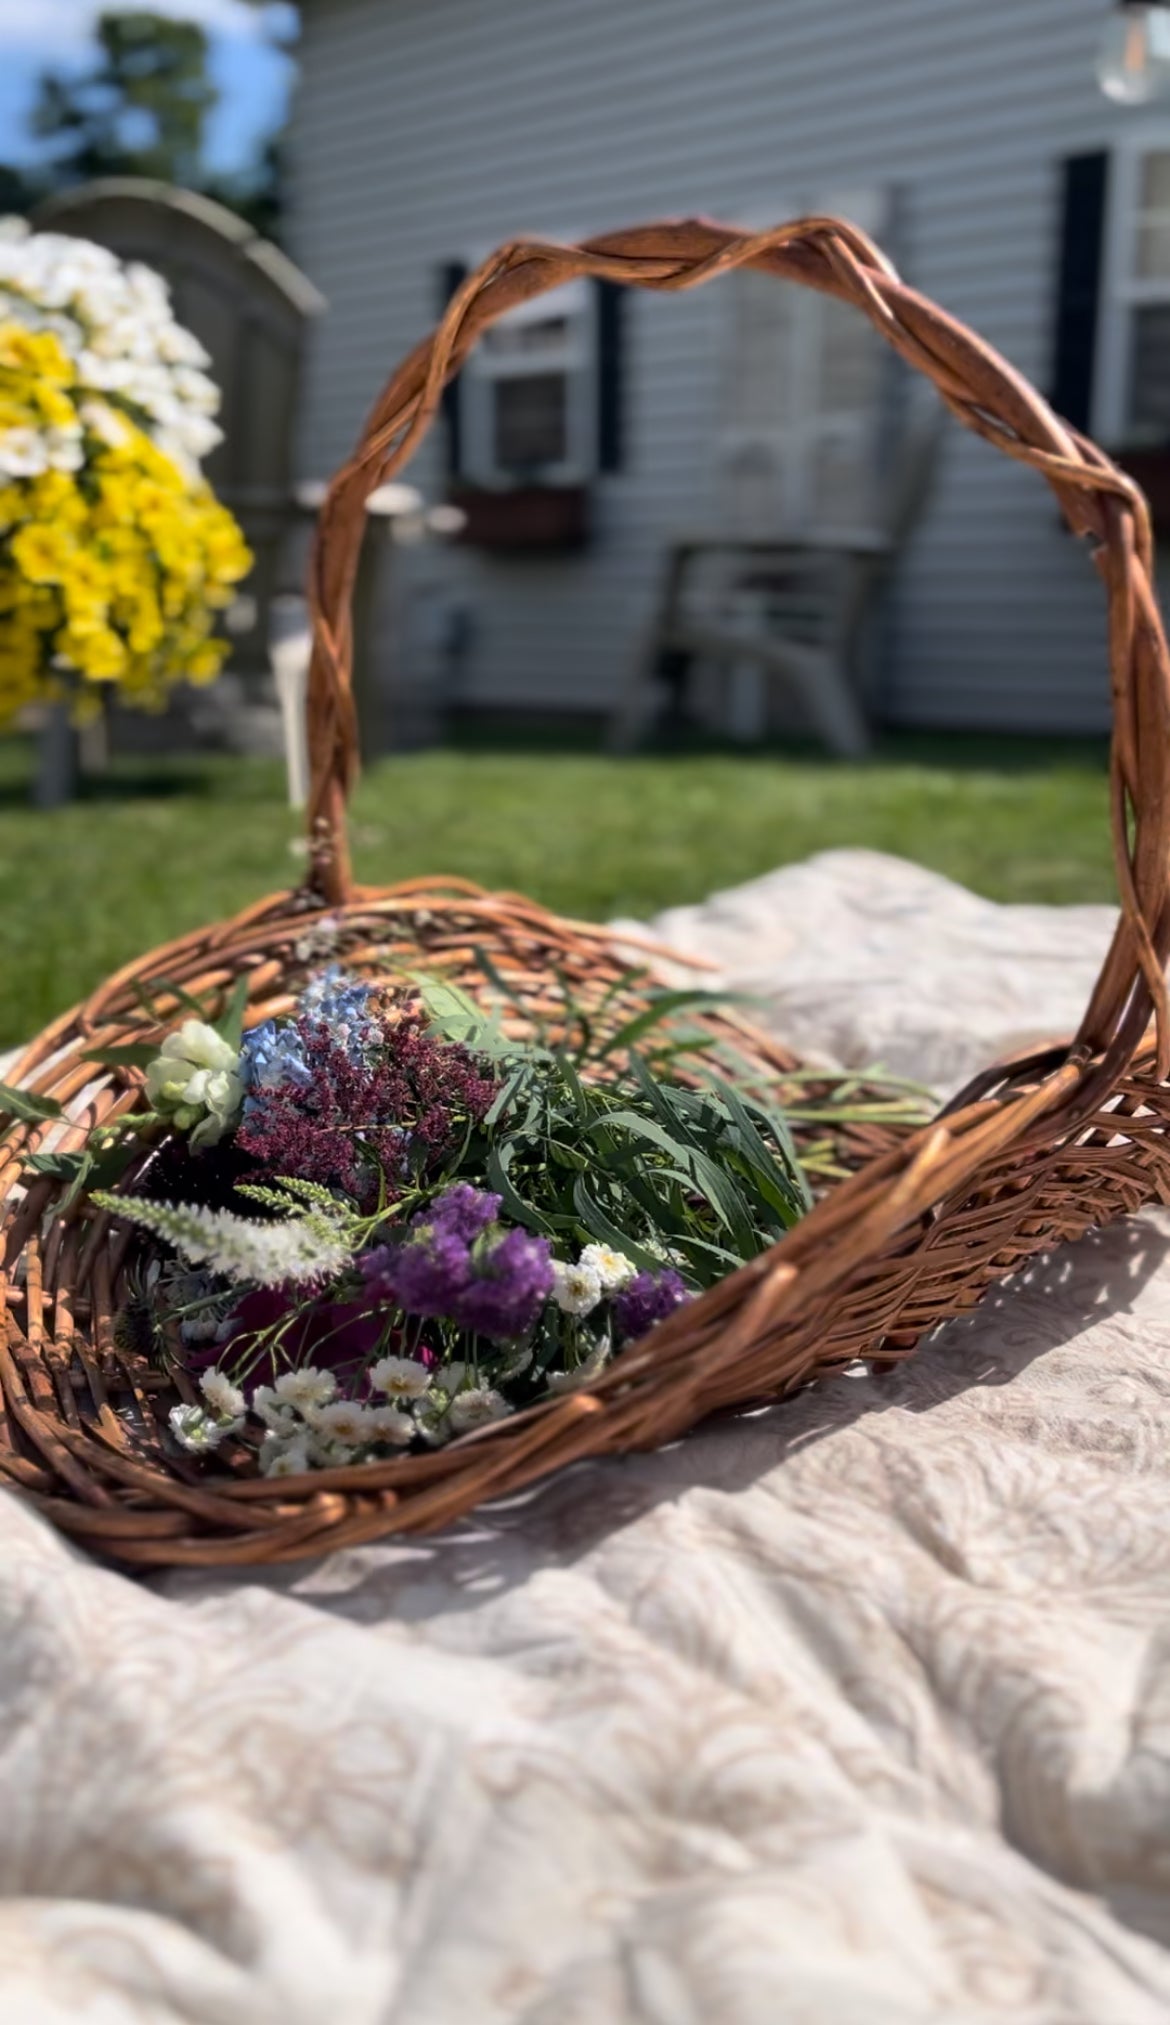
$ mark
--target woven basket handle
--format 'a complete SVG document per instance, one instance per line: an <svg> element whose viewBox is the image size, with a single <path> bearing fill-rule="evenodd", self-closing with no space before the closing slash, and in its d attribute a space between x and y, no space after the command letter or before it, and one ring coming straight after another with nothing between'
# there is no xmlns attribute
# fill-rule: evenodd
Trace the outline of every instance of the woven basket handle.
<svg viewBox="0 0 1170 2025"><path fill-rule="evenodd" d="M311 885L329 904L341 903L352 893L344 805L358 765L352 686L352 599L370 493L406 465L439 409L443 389L487 326L519 304L582 275L669 292L689 289L736 268L750 267L854 303L901 356L931 380L946 404L966 427L1048 478L1072 532L1089 540L1107 591L1114 722L1111 763L1111 820L1122 916L1078 1035L1078 1051L1104 1054L1101 1080L1116 1079L1155 1012L1160 1076L1170 1071L1170 1015L1164 975L1170 936L1170 665L1153 587L1153 551L1149 511L1141 491L1089 441L1060 421L1028 382L968 329L904 284L865 234L839 220L816 216L754 234L702 220L648 224L570 246L517 241L498 248L455 292L438 327L400 364L371 412L355 452L333 480L322 508L312 557L310 587L314 637L308 707L312 775L309 808Z"/></svg>

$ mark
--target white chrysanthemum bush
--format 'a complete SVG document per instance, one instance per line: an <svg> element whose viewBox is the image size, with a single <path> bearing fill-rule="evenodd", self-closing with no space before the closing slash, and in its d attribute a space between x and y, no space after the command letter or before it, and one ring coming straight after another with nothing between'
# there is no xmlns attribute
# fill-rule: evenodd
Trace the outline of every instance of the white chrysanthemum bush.
<svg viewBox="0 0 1170 2025"><path fill-rule="evenodd" d="M219 443L218 394L203 346L174 317L166 284L155 272L84 240L30 232L21 220L0 220L0 724L31 701L69 698L82 712L101 684L113 684L130 700L156 708L176 682L213 680L227 648L214 632L216 612L229 603L252 561L240 530L200 473L200 462Z"/></svg>

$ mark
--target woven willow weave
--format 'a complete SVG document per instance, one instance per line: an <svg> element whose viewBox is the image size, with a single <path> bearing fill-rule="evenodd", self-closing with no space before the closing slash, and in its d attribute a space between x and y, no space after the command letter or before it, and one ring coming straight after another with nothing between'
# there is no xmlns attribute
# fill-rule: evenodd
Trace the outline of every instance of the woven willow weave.
<svg viewBox="0 0 1170 2025"><path fill-rule="evenodd" d="M1114 723L1110 803L1121 912L1113 942L1074 1041L978 1078L932 1125L907 1135L859 1129L838 1150L851 1173L779 1244L672 1317L588 1384L425 1455L271 1481L226 1461L202 1465L176 1453L164 1430L177 1388L114 1340L128 1238L84 1203L54 1216L63 1185L44 1177L21 1183L26 1158L61 1128L15 1124L0 1147L6 1218L6 1331L0 1345L0 1476L84 1544L131 1565L279 1563L395 1532L435 1529L571 1460L669 1441L712 1411L779 1396L860 1356L888 1364L1035 1254L1155 1198L1169 1200L1170 1028L1164 970L1170 939L1170 688L1165 640L1153 590L1150 518L1140 492L988 346L902 282L866 237L840 221L814 217L754 235L702 221L646 225L573 247L509 243L464 280L438 327L391 378L322 509L310 580L315 634L309 705L312 770L309 885L143 957L42 1033L24 1053L12 1077L71 1106L64 1146L137 1103L137 1071L96 1070L86 1051L163 1032L166 1004L143 1011L140 987L161 978L213 997L247 974L250 1020L289 1007L324 932L358 966L396 958L452 972L474 989L482 947L536 1011L555 1014L560 978L594 1005L614 986L613 1017L628 1011L644 986L601 929L556 918L529 902L440 879L374 891L352 885L344 813L356 761L350 609L369 493L403 467L434 418L445 385L489 323L522 302L582 274L660 291L685 290L744 266L851 302L901 356L930 379L960 422L1049 480L1072 531L1088 540L1107 593ZM713 1043L729 1037L772 1078L794 1066L785 1052L729 1015L709 1016Z"/></svg>

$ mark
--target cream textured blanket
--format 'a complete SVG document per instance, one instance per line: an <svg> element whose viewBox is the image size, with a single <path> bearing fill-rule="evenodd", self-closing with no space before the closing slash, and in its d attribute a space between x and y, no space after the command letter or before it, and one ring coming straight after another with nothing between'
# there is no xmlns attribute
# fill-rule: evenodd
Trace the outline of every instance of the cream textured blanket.
<svg viewBox="0 0 1170 2025"><path fill-rule="evenodd" d="M15 1501L4 1502L0 1584L0 2016L7 2025L375 2025L901 2025L935 2019L954 2025L1163 2025L1170 2013L1170 1219L1149 1215L1046 1260L890 1379L847 1378L777 1410L711 1427L662 1455L583 1467L436 1542L361 1550L282 1575L125 1580L75 1555ZM979 1056L1072 1024L1108 930L1108 911L1000 910L895 861L839 852L671 918L668 930L770 995L777 1027L854 1060L872 1053L946 1084Z"/></svg>

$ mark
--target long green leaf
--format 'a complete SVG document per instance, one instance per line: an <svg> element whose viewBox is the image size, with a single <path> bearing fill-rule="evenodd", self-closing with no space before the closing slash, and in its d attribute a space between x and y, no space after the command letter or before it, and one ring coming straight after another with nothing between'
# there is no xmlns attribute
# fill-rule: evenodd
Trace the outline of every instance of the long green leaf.
<svg viewBox="0 0 1170 2025"><path fill-rule="evenodd" d="M0 1115L5 1115L25 1123L37 1123L60 1119L63 1114L62 1107L55 1099L5 1084L0 1082Z"/></svg>
<svg viewBox="0 0 1170 2025"><path fill-rule="evenodd" d="M660 1024L674 1012L686 1007L702 1006L710 1008L744 999L744 995L713 992L707 989L691 988L660 993L641 1011L610 1036L599 1050L599 1056L603 1058L617 1051L630 1049L649 1031Z"/></svg>
<svg viewBox="0 0 1170 2025"><path fill-rule="evenodd" d="M161 1024L174 1016L174 1010L164 1013L159 1010L159 995L175 998L178 1006L195 1018L207 1023L207 1006L191 994L181 985L164 977L155 977L147 983L141 980L131 980L131 988L135 996L152 1018Z"/></svg>
<svg viewBox="0 0 1170 2025"><path fill-rule="evenodd" d="M607 1215L587 1186L582 1176L574 1184L573 1198L580 1218L592 1238L624 1253L642 1270L657 1270L662 1262L642 1248Z"/></svg>
<svg viewBox="0 0 1170 2025"><path fill-rule="evenodd" d="M697 1192L703 1195L719 1219L732 1234L743 1255L748 1256L754 1247L755 1236L750 1214L731 1175L700 1147L676 1142L656 1121L645 1119L634 1111L610 1113L606 1124L656 1145L678 1163L681 1176L691 1181Z"/></svg>
<svg viewBox="0 0 1170 2025"><path fill-rule="evenodd" d="M129 1067L145 1069L155 1060L159 1052L160 1043L133 1042L86 1051L83 1058L104 1067Z"/></svg>
<svg viewBox="0 0 1170 2025"><path fill-rule="evenodd" d="M510 1141L489 1150L486 1163L488 1179L491 1189L500 1196L507 1213L527 1228L548 1236L552 1227L546 1215L524 1199L518 1192L511 1179L508 1169L511 1160Z"/></svg>
<svg viewBox="0 0 1170 2025"><path fill-rule="evenodd" d="M787 1228L812 1205L812 1195L793 1148L786 1156L786 1165L782 1165L763 1140L745 1104L733 1086L721 1080L712 1079L712 1085L726 1106L740 1134L759 1185L780 1210Z"/></svg>
<svg viewBox="0 0 1170 2025"><path fill-rule="evenodd" d="M249 980L246 974L237 978L229 998L221 1014L213 1023L215 1032L234 1049L239 1049L243 1031L243 1019L249 995Z"/></svg>

